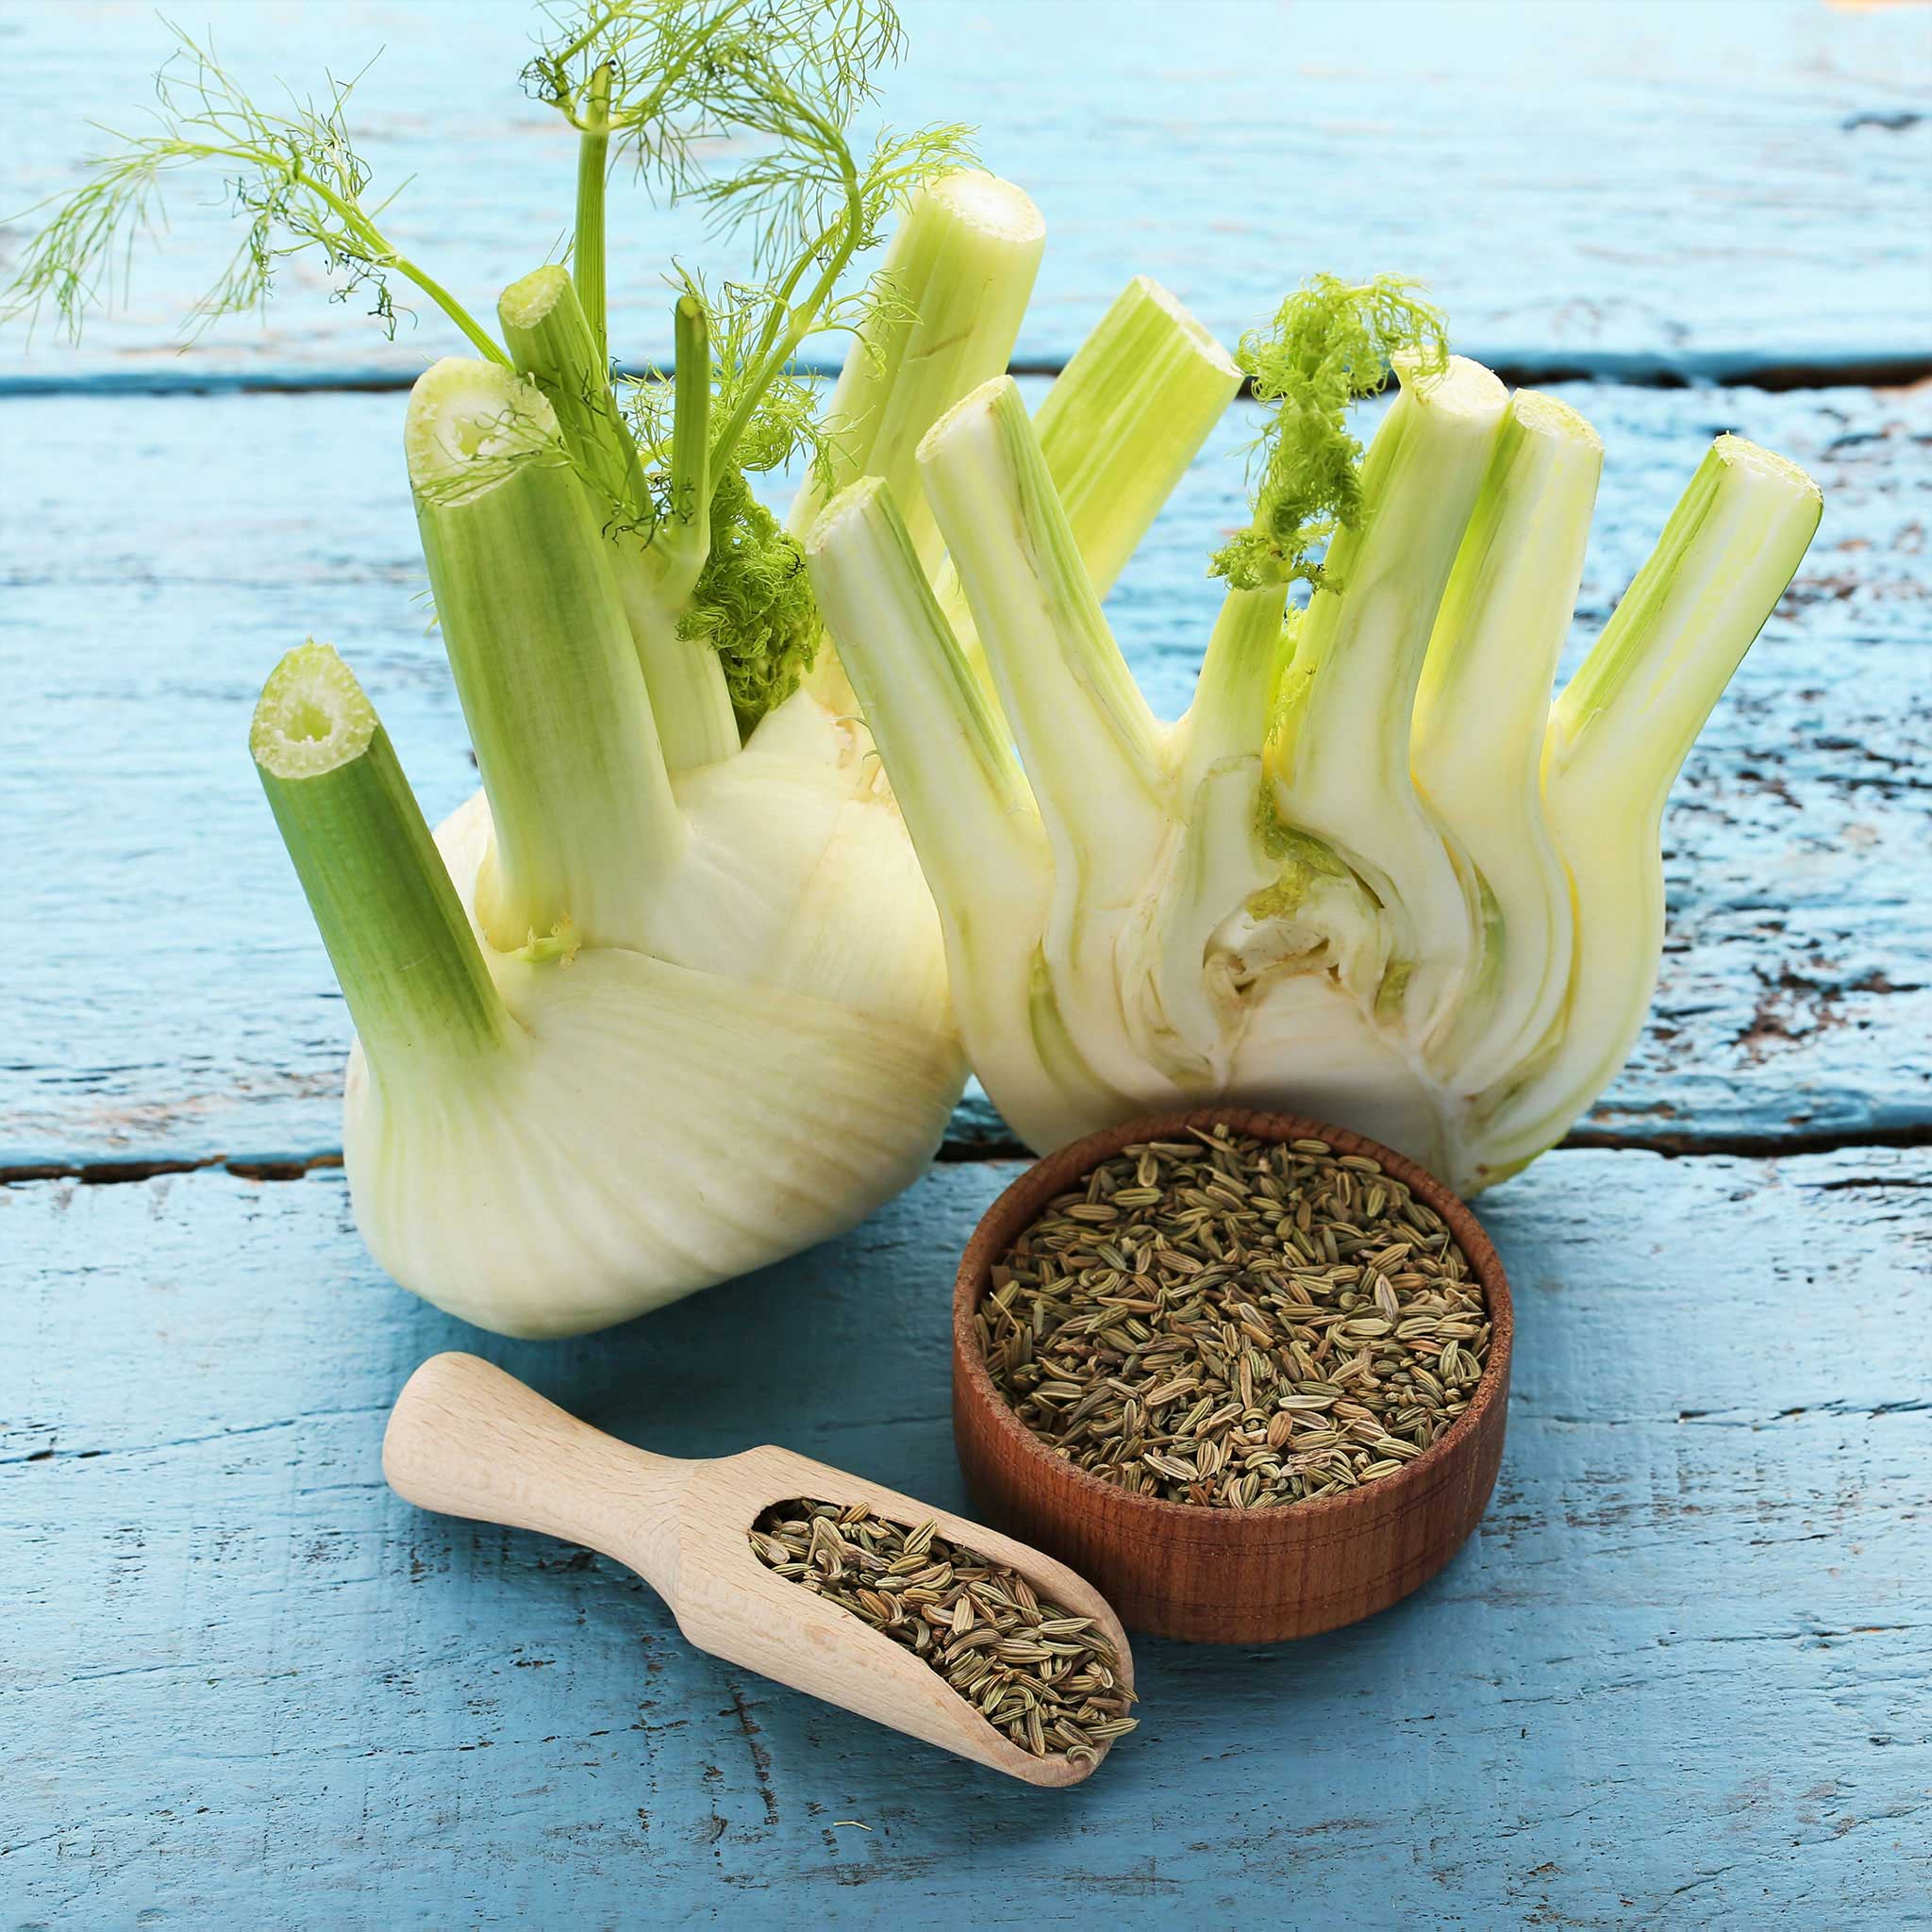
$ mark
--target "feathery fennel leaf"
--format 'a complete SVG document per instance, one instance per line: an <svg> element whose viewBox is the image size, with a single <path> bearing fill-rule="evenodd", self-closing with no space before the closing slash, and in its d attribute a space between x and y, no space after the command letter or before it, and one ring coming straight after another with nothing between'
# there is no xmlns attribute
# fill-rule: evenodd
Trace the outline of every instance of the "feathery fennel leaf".
<svg viewBox="0 0 1932 1932"><path fill-rule="evenodd" d="M705 643L718 653L741 734L747 738L758 720L791 694L814 659L822 627L800 545L753 494L741 473L731 469L719 477L711 499L709 553L688 609L679 625L679 636Z"/></svg>
<svg viewBox="0 0 1932 1932"><path fill-rule="evenodd" d="M744 478L803 465L828 475L838 427L824 421L819 381L795 366L798 349L812 335L847 331L858 342L902 300L884 276L852 291L840 287L855 258L875 245L890 217L923 182L971 161L968 129L953 125L880 135L867 157L855 154L847 123L874 92L873 71L898 57L904 42L895 10L883 0L591 0L549 13L554 35L525 72L525 86L615 157L626 152L657 195L702 205L713 234L750 231L753 275L711 288L680 263L677 281L706 309L711 361L711 548L680 632L717 648L742 730L794 689L817 644L817 622L797 546L752 496ZM662 371L620 385L659 525L669 515L675 391ZM739 166L718 171L698 151L726 135L752 151ZM581 211L599 201L595 186L578 204Z"/></svg>
<svg viewBox="0 0 1932 1932"><path fill-rule="evenodd" d="M1254 521L1213 556L1208 572L1242 591L1298 580L1321 583L1321 563L1309 555L1340 527L1354 527L1360 518L1362 444L1344 427L1350 406L1385 387L1392 361L1401 357L1412 367L1411 380L1426 381L1447 366L1446 332L1441 314L1420 298L1415 283L1389 275L1359 285L1318 274L1287 298L1267 326L1243 335L1236 356L1257 399L1272 413L1255 446Z"/></svg>
<svg viewBox="0 0 1932 1932"><path fill-rule="evenodd" d="M901 57L905 41L894 9L880 0L576 0L542 8L549 32L523 74L525 92L558 111L576 130L608 136L611 162L626 154L655 191L670 200L706 178L700 150L744 129L767 130L781 91L841 125L874 93L873 72ZM758 207L747 202L735 210L740 220L755 219Z"/></svg>
<svg viewBox="0 0 1932 1932"><path fill-rule="evenodd" d="M896 210L924 182L972 161L968 129L951 124L879 135L870 152L855 152L848 123L874 93L874 72L904 48L897 13L888 0L575 0L544 9L548 36L523 75L526 92L558 110L580 135L577 225L572 269L591 331L589 361L551 375L552 402L608 426L590 449L507 437L466 489L525 460L572 462L612 541L651 544L671 518L688 529L691 507L673 504L675 385L663 379L610 384L604 300L604 183L612 162L625 156L658 200L696 202L716 235L748 230L752 273L708 292L699 275L676 264L672 280L704 305L710 344L709 553L681 627L716 648L743 729L794 688L816 645L816 617L796 545L752 497L744 478L804 466L828 472L839 426L824 421L820 384L795 361L808 337L845 331L858 343L905 306L887 275L842 286ZM124 291L132 242L163 223L162 190L175 172L200 164L221 169L245 228L233 258L190 317L193 334L218 316L265 307L279 261L303 250L321 252L343 301L363 291L391 338L402 314L392 285L400 277L426 294L488 360L511 367L504 346L386 235L346 120L355 81L329 80L321 97L262 108L207 45L170 25L176 47L157 76L153 129L118 135L77 191L42 205L50 214L0 302L0 315L37 314L49 305L76 337L86 310Z"/></svg>
<svg viewBox="0 0 1932 1932"><path fill-rule="evenodd" d="M372 207L364 203L372 175L352 145L345 111L359 76L328 82L322 97L294 98L280 111L259 107L208 46L165 22L177 45L156 75L152 128L136 134L100 128L116 145L92 160L82 187L37 206L53 215L29 244L0 308L0 317L35 319L51 304L69 338L78 340L86 311L125 295L132 244L165 225L164 192L171 175L200 163L224 166L230 196L245 225L234 256L185 321L191 340L221 316L264 308L280 260L308 249L321 252L341 302L366 293L386 334L393 340L400 315L391 277L413 282L489 358L505 361L502 350L456 298L392 245L377 224L393 194Z"/></svg>

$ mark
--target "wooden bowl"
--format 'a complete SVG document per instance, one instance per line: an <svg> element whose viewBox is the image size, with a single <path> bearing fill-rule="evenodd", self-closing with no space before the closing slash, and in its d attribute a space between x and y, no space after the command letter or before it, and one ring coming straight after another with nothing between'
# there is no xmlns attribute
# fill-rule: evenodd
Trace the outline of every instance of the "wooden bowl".
<svg viewBox="0 0 1932 1932"><path fill-rule="evenodd" d="M1347 1130L1295 1117L1224 1107L1130 1122L1088 1137L1038 1162L1005 1191L980 1223L958 1269L954 1306L954 1419L957 1452L981 1517L1063 1561L1096 1586L1132 1629L1200 1641L1253 1643L1315 1635L1365 1618L1405 1597L1441 1571L1478 1523L1495 1484L1504 1440L1513 1324L1507 1283L1495 1250L1473 1214L1444 1185L1395 1152ZM992 1264L1050 1201L1128 1144L1216 1125L1268 1141L1321 1139L1340 1153L1371 1157L1443 1217L1483 1285L1492 1330L1487 1363L1468 1409L1440 1440L1402 1470L1345 1493L1248 1512L1180 1504L1128 1492L1068 1463L1025 1427L991 1384L974 1322Z"/></svg>

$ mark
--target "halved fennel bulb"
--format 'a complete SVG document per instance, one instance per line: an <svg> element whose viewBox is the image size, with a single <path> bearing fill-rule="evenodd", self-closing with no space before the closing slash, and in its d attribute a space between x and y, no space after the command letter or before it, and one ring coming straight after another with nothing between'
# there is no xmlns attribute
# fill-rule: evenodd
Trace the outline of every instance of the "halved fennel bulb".
<svg viewBox="0 0 1932 1932"><path fill-rule="evenodd" d="M885 482L862 479L827 506L807 545L813 582L938 900L967 1054L995 1104L1029 1144L1042 1149L1130 1116L1224 1099L1328 1118L1396 1145L1468 1193L1507 1176L1556 1141L1616 1074L1640 1028L1656 981L1663 928L1658 823L1669 787L1697 730L1793 575L1821 515L1818 490L1793 464L1732 437L1719 438L1614 618L1552 709L1549 686L1574 601L1603 450L1582 417L1455 357L1407 382L1359 470L1359 514L1341 517L1307 610L1291 613L1285 579L1231 589L1208 642L1193 705L1177 724L1155 720L1113 642L1041 441L1010 381L995 377L940 420L919 449L920 478L970 610L971 641L931 590ZM975 676L974 650L984 649L996 695Z"/></svg>

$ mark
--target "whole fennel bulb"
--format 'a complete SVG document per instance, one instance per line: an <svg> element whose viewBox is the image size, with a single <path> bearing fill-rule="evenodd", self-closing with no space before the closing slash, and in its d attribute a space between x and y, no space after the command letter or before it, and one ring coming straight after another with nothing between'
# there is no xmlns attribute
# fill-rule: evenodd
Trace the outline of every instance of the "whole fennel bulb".
<svg viewBox="0 0 1932 1932"><path fill-rule="evenodd" d="M344 1152L356 1216L375 1256L408 1287L490 1327L528 1335L591 1328L790 1253L858 1220L920 1171L963 1077L935 918L894 806L832 665L818 666L824 702L800 691L822 635L798 541L758 499L754 479L800 465L825 492L866 467L909 476L916 440L944 408L1007 364L1044 239L1026 196L972 167L968 129L947 125L851 136L903 39L892 7L717 6L703 0L564 0L541 9L521 89L573 129L576 200L568 255L505 290L492 328L400 243L348 122L354 83L254 97L208 48L177 32L147 120L108 142L79 185L49 202L0 303L8 314L53 306L75 332L183 168L217 168L247 223L195 320L258 308L287 258L307 251L391 333L420 297L479 359L437 363L410 399L407 457L433 595L483 784L433 845L372 708L341 661L318 645L290 654L269 681L251 731L256 762L358 1025L345 1098ZM613 374L607 311L608 186L636 170L657 198L701 203L716 236L744 240L736 273L710 285L674 262L675 360L663 379ZM828 409L799 357L824 331L858 343Z"/></svg>
<svg viewBox="0 0 1932 1932"><path fill-rule="evenodd" d="M343 1151L357 1223L376 1260L399 1281L480 1325L517 1335L572 1334L621 1320L843 1230L916 1176L938 1141L962 1079L935 918L891 806L871 794L848 732L802 693L771 716L738 757L664 787L658 829L670 851L660 891L649 898L651 947L556 938L499 950L470 913L496 853L482 794L445 824L433 847L373 710L334 652L310 644L289 654L269 682L253 730L254 752L290 846L309 852L303 874L358 1026L345 1089Z"/></svg>
<svg viewBox="0 0 1932 1932"><path fill-rule="evenodd" d="M1392 281L1354 288L1320 277L1242 346L1241 361L1274 416L1260 448L1255 519L1214 559L1229 585L1188 715L1172 726L1154 719L1118 652L1074 544L1059 485L1068 458L1046 444L1009 380L995 377L938 422L919 449L920 480L959 582L929 591L886 484L866 478L830 503L807 544L814 583L939 902L967 1053L991 1098L1028 1143L1043 1149L1124 1118L1222 1099L1306 1112L1381 1138L1470 1193L1508 1175L1556 1141L1616 1074L1641 1024L1657 975L1664 911L1657 830L1668 788L1705 717L1795 572L1822 512L1817 486L1787 460L1728 436L1718 440L1598 643L1552 708L1549 688L1580 579L1602 444L1579 415L1442 351L1440 323ZM1341 425L1347 402L1378 386L1392 353L1406 380L1363 461ZM1305 611L1287 608L1295 577L1314 585Z"/></svg>
<svg viewBox="0 0 1932 1932"><path fill-rule="evenodd" d="M499 312L522 375L491 362L446 358L415 385L405 439L431 591L484 784L430 841L367 699L325 646L291 652L266 689L252 735L256 759L358 1024L345 1104L345 1158L358 1227L388 1272L438 1305L506 1333L565 1334L620 1320L849 1228L913 1178L932 1155L964 1076L938 918L894 798L831 654L739 741L744 675L727 683L711 631L819 623L796 542L741 494L709 491L704 466L718 439L672 429L669 501L727 502L727 544L672 513L640 544L610 511L625 452L594 386L570 277L546 268L508 290ZM1044 238L1037 212L1018 190L982 175L948 175L915 196L886 259L906 300L881 311L831 399L829 416L855 425L799 513L866 463L898 468L916 493L910 451L942 408L1006 361ZM1148 461L1095 468L1070 489L1083 568L1104 576L1124 559L1236 388L1240 374L1162 291L1137 280L1071 366L1049 433L1070 440L1096 408L1145 443ZM679 303L676 408L704 424L707 320L690 296Z"/></svg>

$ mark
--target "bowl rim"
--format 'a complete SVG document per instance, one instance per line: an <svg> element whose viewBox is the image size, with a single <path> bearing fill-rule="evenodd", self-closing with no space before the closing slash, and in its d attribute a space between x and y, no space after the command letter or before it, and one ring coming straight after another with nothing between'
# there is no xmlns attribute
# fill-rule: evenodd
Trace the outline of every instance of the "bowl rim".
<svg viewBox="0 0 1932 1932"><path fill-rule="evenodd" d="M1366 1507L1399 1511L1438 1481L1453 1459L1475 1438L1507 1383L1513 1339L1513 1308L1505 1269L1493 1243L1472 1209L1440 1179L1407 1158L1359 1132L1301 1115L1226 1105L1143 1116L1090 1134L1031 1162L981 1215L956 1274L953 1314L954 1360L996 1430L1045 1476L1114 1509L1124 1509L1168 1534L1241 1536L1254 1541L1299 1541ZM1127 1491L1061 1458L1020 1419L991 1379L974 1331L974 1317L996 1252L990 1230L1024 1202L1030 1210L1012 1231L1023 1229L1046 1201L1127 1145L1219 1124L1267 1140L1320 1139L1339 1152L1372 1158L1442 1216L1483 1287L1492 1331L1488 1359L1467 1409L1434 1443L1398 1472L1338 1494L1250 1510L1175 1502Z"/></svg>

